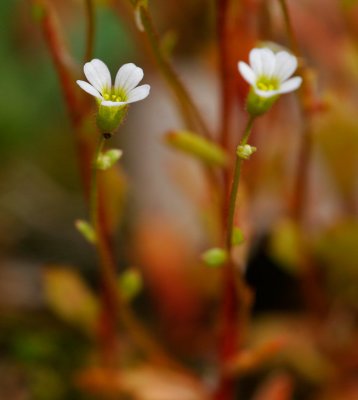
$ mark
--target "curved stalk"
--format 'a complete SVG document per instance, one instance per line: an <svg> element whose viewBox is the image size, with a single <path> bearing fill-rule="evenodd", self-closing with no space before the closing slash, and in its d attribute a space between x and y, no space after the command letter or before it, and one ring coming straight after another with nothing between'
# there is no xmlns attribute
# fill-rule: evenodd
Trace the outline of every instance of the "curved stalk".
<svg viewBox="0 0 358 400"><path fill-rule="evenodd" d="M163 50L159 38L159 36L155 28L150 14L146 6L141 5L139 0L129 0L130 3L135 11L140 13L140 17L148 40L152 49L156 61L163 75L176 96L183 118L189 127L195 131L199 131L205 138L210 138L211 134L201 114L184 85L178 76Z"/></svg>

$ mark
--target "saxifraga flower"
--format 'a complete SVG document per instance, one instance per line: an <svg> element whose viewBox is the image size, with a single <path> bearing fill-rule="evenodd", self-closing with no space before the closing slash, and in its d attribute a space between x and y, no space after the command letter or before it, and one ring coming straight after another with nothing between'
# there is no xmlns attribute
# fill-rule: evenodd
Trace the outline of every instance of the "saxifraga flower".
<svg viewBox="0 0 358 400"><path fill-rule="evenodd" d="M84 73L88 81L77 80L77 83L82 89L96 98L99 108L97 116L97 124L102 132L112 132L118 127L123 120L129 104L135 102L145 99L149 95L150 89L150 85L146 84L137 86L144 76L143 70L132 63L125 64L119 68L113 86L110 72L105 63L98 59L94 59L84 65Z"/></svg>
<svg viewBox="0 0 358 400"><path fill-rule="evenodd" d="M289 79L297 69L297 58L285 51L280 51L276 53L267 48L256 48L250 51L249 57L250 65L240 61L238 65L239 70L242 76L251 86L256 94L261 97L268 98L293 91L299 88L302 82L302 77L294 77Z"/></svg>

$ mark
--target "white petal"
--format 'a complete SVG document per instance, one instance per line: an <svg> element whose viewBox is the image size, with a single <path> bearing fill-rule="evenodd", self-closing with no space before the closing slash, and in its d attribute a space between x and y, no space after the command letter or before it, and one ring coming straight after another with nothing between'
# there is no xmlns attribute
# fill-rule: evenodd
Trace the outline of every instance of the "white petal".
<svg viewBox="0 0 358 400"><path fill-rule="evenodd" d="M77 84L85 91L95 97L100 98L98 99L103 99L103 98L97 90L91 85L87 82L80 80L76 80Z"/></svg>
<svg viewBox="0 0 358 400"><path fill-rule="evenodd" d="M274 53L271 50L267 48L262 48L264 49L260 49L260 55L261 59L262 71L261 73L266 77L270 78L272 77L275 70L276 60Z"/></svg>
<svg viewBox="0 0 358 400"><path fill-rule="evenodd" d="M113 107L117 107L127 104L127 102L119 102L107 101L103 101L102 103L101 101L101 106Z"/></svg>
<svg viewBox="0 0 358 400"><path fill-rule="evenodd" d="M260 55L261 49L252 49L249 56L250 65L256 75L258 76L262 74L262 66L261 57Z"/></svg>
<svg viewBox="0 0 358 400"><path fill-rule="evenodd" d="M107 89L107 90L111 88L111 76L109 71L106 65L102 61L97 59L93 59L92 61L85 64L84 67L84 72L87 79L100 93Z"/></svg>
<svg viewBox="0 0 358 400"><path fill-rule="evenodd" d="M284 51L283 51L276 53L276 64L274 74L275 78L276 77L282 82L289 78L294 73L297 68L297 58L294 56Z"/></svg>
<svg viewBox="0 0 358 400"><path fill-rule="evenodd" d="M254 90L257 95L261 97L268 98L272 97L281 93L280 90L273 90L269 91L261 90L255 87L254 86Z"/></svg>
<svg viewBox="0 0 358 400"><path fill-rule="evenodd" d="M146 84L137 87L130 91L128 95L127 103L130 103L142 100L146 98L149 94L150 90L150 85Z"/></svg>
<svg viewBox="0 0 358 400"><path fill-rule="evenodd" d="M245 80L251 85L253 85L254 84L256 80L256 76L254 72L247 64L243 62L239 62L238 67L240 73Z"/></svg>
<svg viewBox="0 0 358 400"><path fill-rule="evenodd" d="M290 79L283 83L278 91L281 94L290 92L295 90L299 88L302 82L302 78L300 77L295 77L291 79Z"/></svg>
<svg viewBox="0 0 358 400"><path fill-rule="evenodd" d="M143 70L132 63L127 63L129 64L125 64L118 70L115 81L115 88L119 88L125 90L123 91L128 92L132 89L137 86L142 79L144 75Z"/></svg>

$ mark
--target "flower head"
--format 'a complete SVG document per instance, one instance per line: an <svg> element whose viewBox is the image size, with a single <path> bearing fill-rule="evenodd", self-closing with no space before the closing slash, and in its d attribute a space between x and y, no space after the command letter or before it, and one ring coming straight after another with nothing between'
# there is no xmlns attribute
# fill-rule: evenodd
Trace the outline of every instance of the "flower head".
<svg viewBox="0 0 358 400"><path fill-rule="evenodd" d="M149 95L150 87L148 84L137 86L143 77L143 70L132 63L124 64L118 71L113 86L112 83L111 75L106 65L100 59L94 59L84 65L84 73L88 81L77 80L78 85L85 91L95 97L99 106L97 117L97 125L102 132L107 134L111 133L121 124L127 112L128 104L145 99Z"/></svg>
<svg viewBox="0 0 358 400"><path fill-rule="evenodd" d="M280 51L276 53L267 48L256 48L251 51L249 56L250 66L243 62L239 62L238 67L240 72L243 77L252 87L257 96L264 98L268 98L276 96L296 90L300 86L302 81L302 77L296 77L289 79L293 74L297 68L297 58L285 51Z"/></svg>
<svg viewBox="0 0 358 400"><path fill-rule="evenodd" d="M130 103L142 100L149 95L150 87L148 84L137 86L144 76L143 70L132 63L125 64L119 68L115 80L113 87L112 82L111 75L105 63L98 59L94 59L84 65L84 73L89 83L81 80L76 80L79 86L88 93L97 98L100 105L108 107L116 107L126 105Z"/></svg>

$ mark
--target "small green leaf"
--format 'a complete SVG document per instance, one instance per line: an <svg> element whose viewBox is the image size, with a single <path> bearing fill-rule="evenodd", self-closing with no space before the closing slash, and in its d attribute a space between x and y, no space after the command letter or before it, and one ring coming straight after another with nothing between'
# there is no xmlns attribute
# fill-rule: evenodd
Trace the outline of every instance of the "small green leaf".
<svg viewBox="0 0 358 400"><path fill-rule="evenodd" d="M227 260L228 259L228 255L226 250L222 248L213 248L208 250L202 254L202 259L206 264L207 266L212 267L219 267L224 264Z"/></svg>
<svg viewBox="0 0 358 400"><path fill-rule="evenodd" d="M121 157L123 153L122 150L116 149L111 149L103 153L100 154L97 160L97 168L101 170L106 170L114 165Z"/></svg>
<svg viewBox="0 0 358 400"><path fill-rule="evenodd" d="M119 286L122 297L127 301L132 300L141 290L143 285L141 273L135 268L131 268L121 274L119 278Z"/></svg>
<svg viewBox="0 0 358 400"><path fill-rule="evenodd" d="M95 231L91 225L86 221L84 220L79 219L75 221L75 226L77 229L88 242L92 243L92 244L96 242L96 235Z"/></svg>
<svg viewBox="0 0 358 400"><path fill-rule="evenodd" d="M187 131L174 131L166 134L166 142L174 148L192 156L210 165L219 166L226 166L228 159L227 155L223 149L222 149L214 143L207 140L201 137L194 133Z"/></svg>
<svg viewBox="0 0 358 400"><path fill-rule="evenodd" d="M232 245L235 246L236 246L244 242L244 237L243 233L239 228L235 227L234 228L232 234Z"/></svg>

